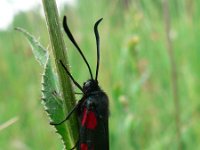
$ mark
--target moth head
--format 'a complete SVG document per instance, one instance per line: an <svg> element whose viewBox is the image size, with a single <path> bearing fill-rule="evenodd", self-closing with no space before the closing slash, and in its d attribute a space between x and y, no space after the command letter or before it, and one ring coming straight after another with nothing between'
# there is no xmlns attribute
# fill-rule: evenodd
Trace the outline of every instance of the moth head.
<svg viewBox="0 0 200 150"><path fill-rule="evenodd" d="M95 91L99 89L98 82L98 81L91 79L87 80L85 83L84 81L83 88L84 93L89 93Z"/></svg>

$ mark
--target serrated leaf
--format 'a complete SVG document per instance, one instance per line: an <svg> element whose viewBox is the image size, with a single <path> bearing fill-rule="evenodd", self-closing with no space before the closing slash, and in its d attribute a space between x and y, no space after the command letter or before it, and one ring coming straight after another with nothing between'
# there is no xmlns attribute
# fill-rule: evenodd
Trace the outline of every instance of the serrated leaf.
<svg viewBox="0 0 200 150"><path fill-rule="evenodd" d="M23 33L31 45L32 51L36 59L44 69L44 72L42 78L42 103L51 121L56 122L56 123L61 121L65 118L66 114L64 113L63 102L59 96L59 94L56 94L59 89L58 77L57 76L54 72L52 67L51 64L48 52L33 36L23 29L21 28L17 28L15 29ZM56 126L55 127L56 131L60 136L64 144L65 148L70 146L71 145L71 141L68 133L69 133L67 126L63 122L63 124Z"/></svg>
<svg viewBox="0 0 200 150"><path fill-rule="evenodd" d="M37 61L44 67L46 63L48 57L48 53L47 49L44 48L32 35L25 30L21 28L14 28L18 31L19 31L25 35L25 36L29 42L30 45L32 49L32 51Z"/></svg>
<svg viewBox="0 0 200 150"><path fill-rule="evenodd" d="M45 110L46 110L51 120L51 121L56 122L56 123L61 121L65 118L66 114L64 112L62 101L59 97L58 93L54 91L56 90L56 88L55 77L51 66L50 61L49 59L45 67L44 74L42 78L42 93L43 105L45 106ZM67 126L64 124L60 124L62 125L55 126L55 127L57 131L61 136L61 138L65 146L70 145L70 143L68 135L68 134L65 133L69 133L68 130ZM69 142L69 143L65 143L68 142Z"/></svg>

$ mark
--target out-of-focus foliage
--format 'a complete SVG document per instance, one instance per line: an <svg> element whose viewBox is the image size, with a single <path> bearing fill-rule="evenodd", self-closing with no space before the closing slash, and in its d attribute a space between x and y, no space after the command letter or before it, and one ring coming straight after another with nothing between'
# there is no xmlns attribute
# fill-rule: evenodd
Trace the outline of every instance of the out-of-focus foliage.
<svg viewBox="0 0 200 150"><path fill-rule="evenodd" d="M110 1L103 0L98 2L90 0L79 1L75 7L66 6L61 13L61 20L64 13L68 16L69 25L77 41L87 57L92 66L94 73L96 62L96 52L95 39L93 33L93 25L95 21L102 17L104 18L99 31L101 38L101 61L99 77L99 81L102 87L107 93L110 99L110 144L112 150L119 150L146 149L150 150L171 149L177 149L175 124L174 105L172 98L172 94L170 74L170 65L166 47L162 2L157 0L155 1L138 0ZM15 149L16 150L42 150L46 149L51 150L62 149L62 144L54 130L49 124L48 118L41 104L41 78L42 70L36 61L35 61L28 43L22 35L14 31L14 27L21 26L40 39L40 42L47 47L50 46L45 22L38 12L39 8L31 11L17 14L12 24L7 31L0 31L0 115L0 126L12 118L18 117L18 121L0 131L0 149L5 150ZM200 81L199 77L200 71L200 41L200 2L196 0L170 0L171 35L177 66L179 91L181 110L181 128L183 147L184 149L195 150L200 148L200 121L199 117L200 111ZM81 83L90 77L85 65L69 40L66 40L68 56L70 60L72 75Z"/></svg>

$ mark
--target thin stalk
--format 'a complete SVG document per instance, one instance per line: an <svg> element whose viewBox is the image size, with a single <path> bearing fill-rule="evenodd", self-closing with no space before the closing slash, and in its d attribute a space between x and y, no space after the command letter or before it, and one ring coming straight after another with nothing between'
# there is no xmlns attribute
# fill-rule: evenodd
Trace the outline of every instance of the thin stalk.
<svg viewBox="0 0 200 150"><path fill-rule="evenodd" d="M167 50L169 58L171 70L171 75L172 89L173 99L175 108L175 112L176 130L176 138L178 145L178 149L180 150L182 149L181 132L180 112L180 100L178 92L179 91L178 86L177 66L175 59L175 58L172 41L170 37L171 24L170 20L169 9L169 4L168 0L163 0L163 5L164 21L165 25L166 41Z"/></svg>
<svg viewBox="0 0 200 150"><path fill-rule="evenodd" d="M69 112L75 104L75 98L71 83L69 78L66 74L61 64L60 63L60 59L67 67L68 61L66 53L66 49L63 38L59 19L58 12L55 0L42 0L47 24L47 26L50 38L52 49L53 59L54 57L56 69L59 79L61 93L64 100L65 108L65 112ZM67 145L67 149L69 149L73 147L77 140L78 134L78 124L77 117L73 115L69 120L68 129L68 139L69 140L64 142L69 143L69 145Z"/></svg>

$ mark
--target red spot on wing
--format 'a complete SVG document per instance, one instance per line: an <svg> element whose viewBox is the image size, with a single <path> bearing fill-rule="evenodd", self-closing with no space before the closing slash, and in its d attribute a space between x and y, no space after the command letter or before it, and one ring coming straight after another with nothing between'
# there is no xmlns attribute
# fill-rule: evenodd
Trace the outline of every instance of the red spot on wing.
<svg viewBox="0 0 200 150"><path fill-rule="evenodd" d="M80 150L88 150L89 149L87 144L85 143L81 143ZM92 146L92 150L94 150L94 146Z"/></svg>
<svg viewBox="0 0 200 150"><path fill-rule="evenodd" d="M84 143L82 143L81 146L81 150L88 150L88 145Z"/></svg>
<svg viewBox="0 0 200 150"><path fill-rule="evenodd" d="M82 123L81 121L82 126L86 126L86 128L91 129L95 129L97 125L97 119L94 112L90 111L88 111L85 107L83 114Z"/></svg>

